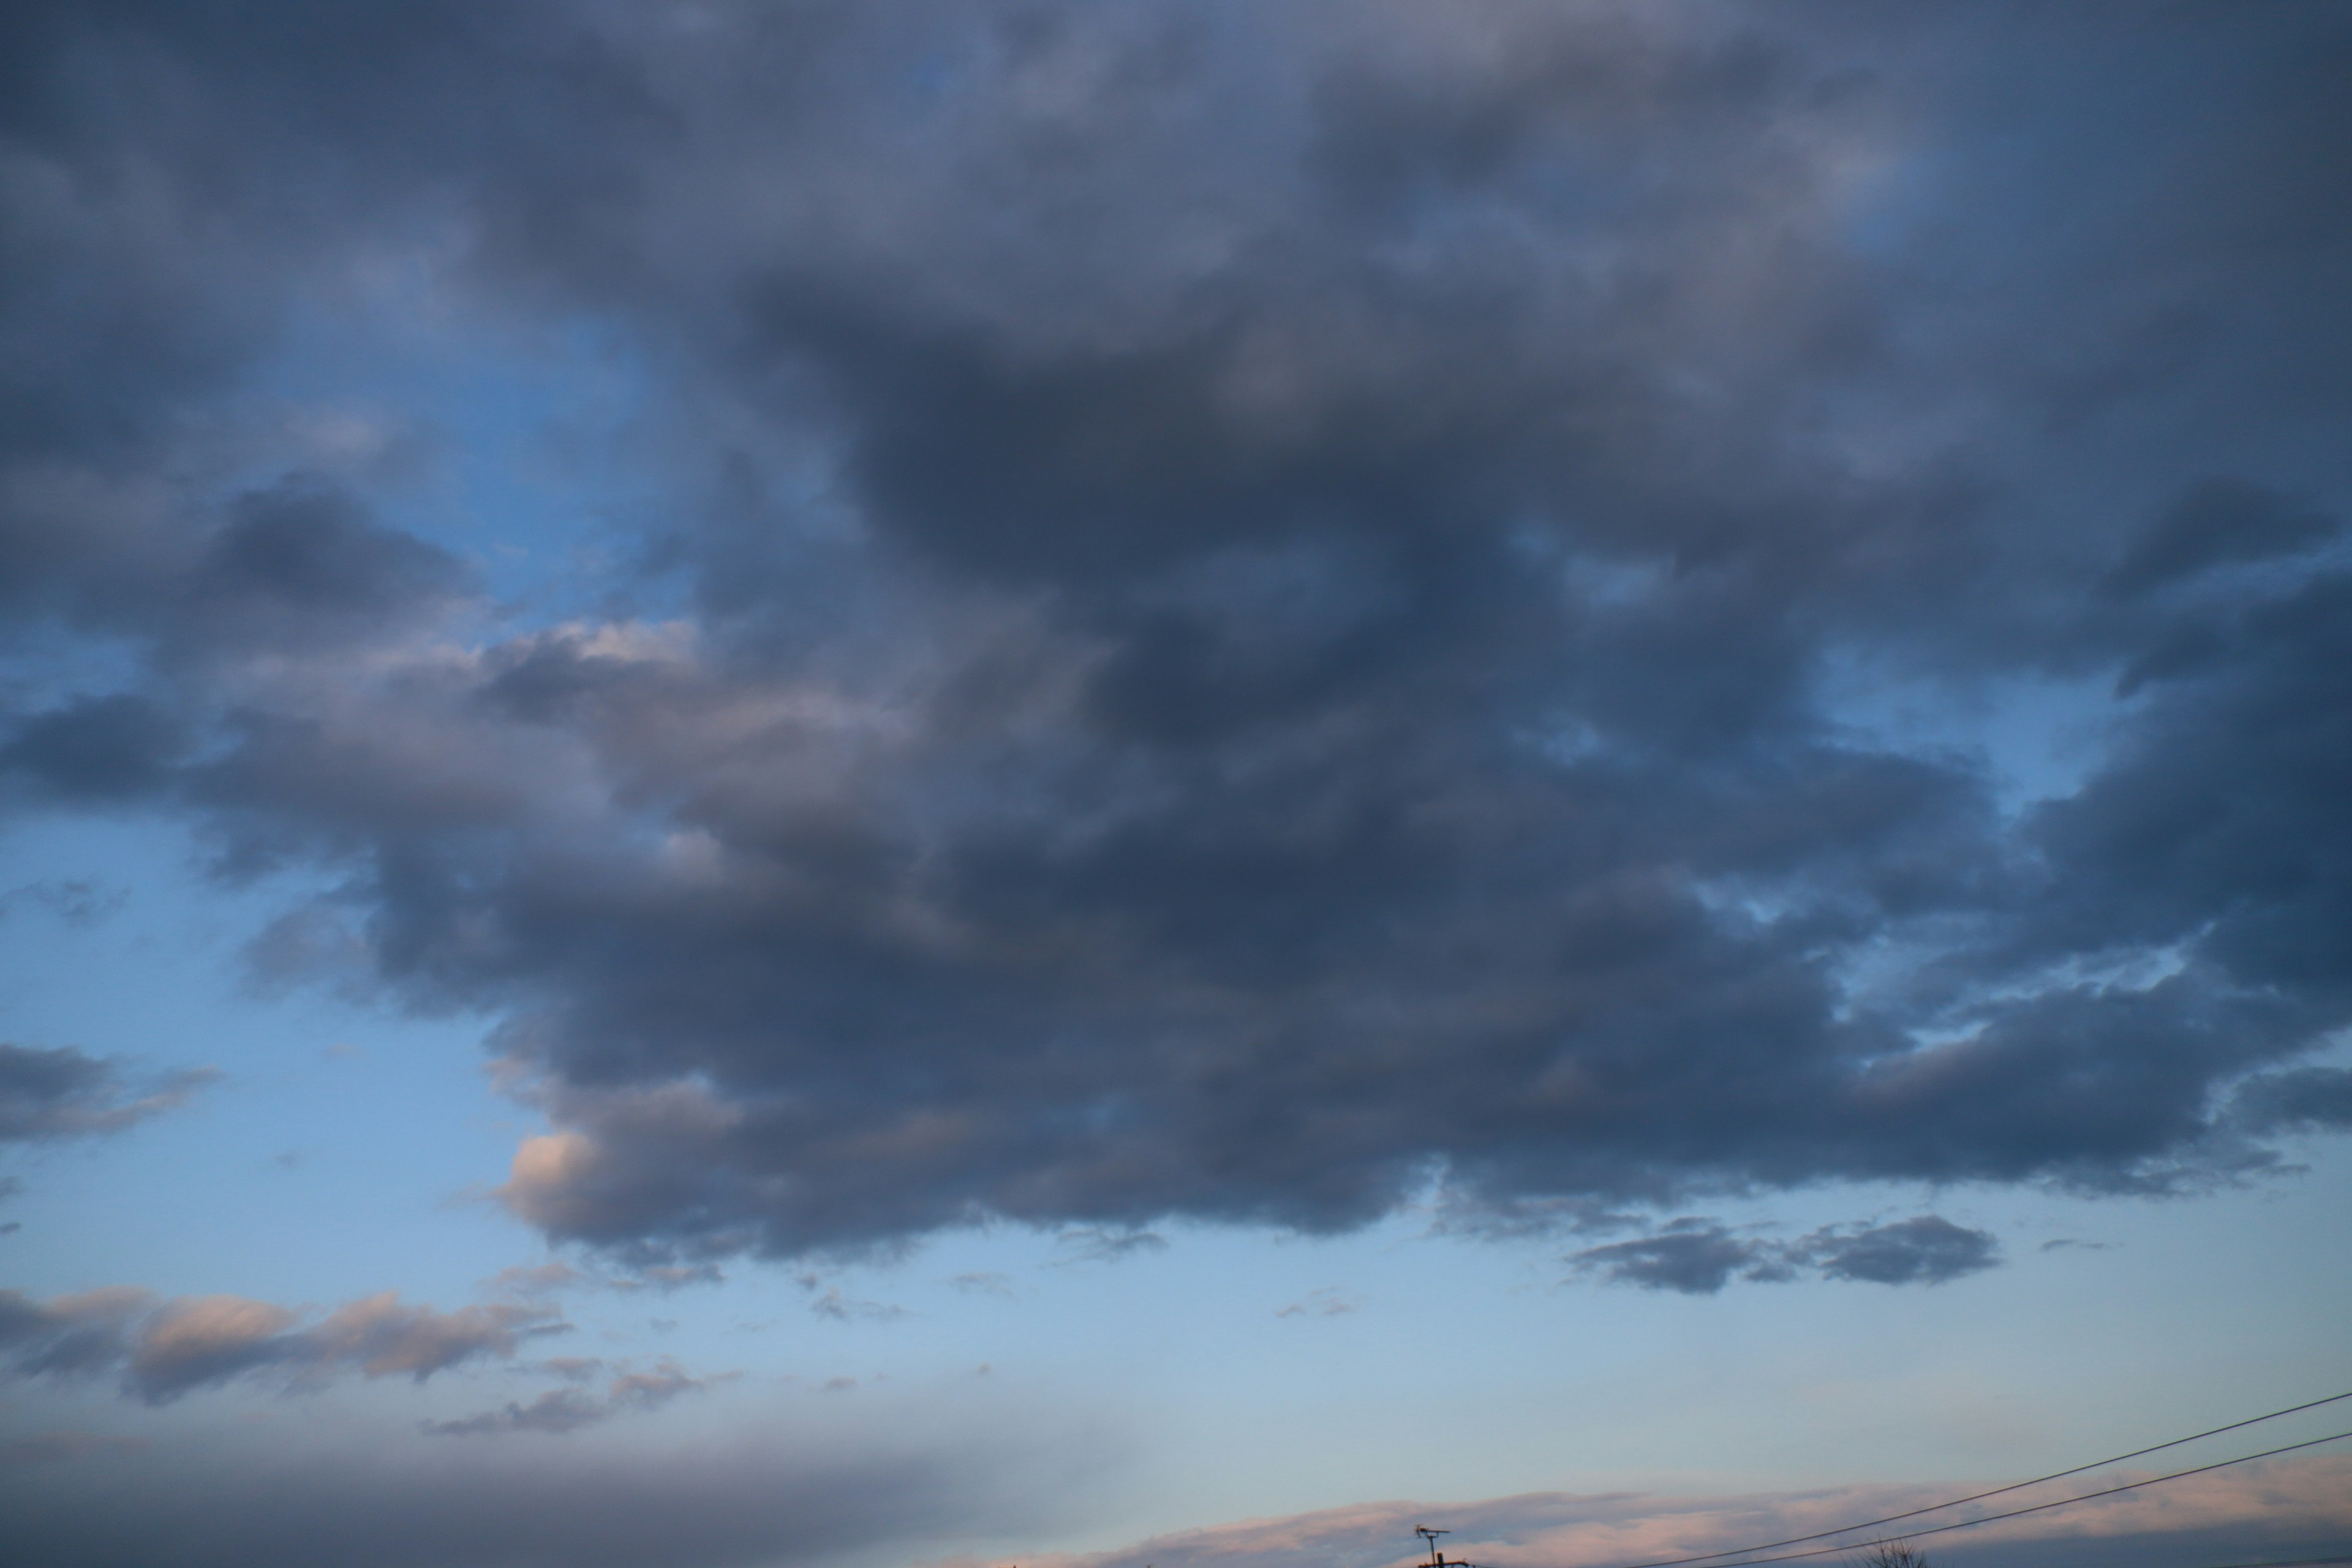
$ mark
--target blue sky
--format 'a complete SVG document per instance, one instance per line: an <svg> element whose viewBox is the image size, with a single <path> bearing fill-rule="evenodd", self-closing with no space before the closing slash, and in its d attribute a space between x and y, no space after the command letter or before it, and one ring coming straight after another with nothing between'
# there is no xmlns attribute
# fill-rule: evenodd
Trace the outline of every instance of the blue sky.
<svg viewBox="0 0 2352 1568"><path fill-rule="evenodd" d="M1590 1568L1776 1538L2066 1466L2350 1388L2352 1027L2352 551L2346 531L2342 13L1620 5L854 6L732 4L305 8L30 6L10 18L1 147L0 639L0 1495L33 1562L292 1561L322 1542L363 1564L1400 1564L1426 1518L1488 1568ZM1929 1547L1938 1563L2236 1564L2352 1549L2342 1445ZM2352 1426L2322 1409L2182 1452L2185 1466Z"/></svg>

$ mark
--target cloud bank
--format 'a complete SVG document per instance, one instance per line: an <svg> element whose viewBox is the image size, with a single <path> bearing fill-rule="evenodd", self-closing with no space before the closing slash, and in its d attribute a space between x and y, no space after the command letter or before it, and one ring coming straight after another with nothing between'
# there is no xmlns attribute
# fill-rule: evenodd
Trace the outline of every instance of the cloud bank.
<svg viewBox="0 0 2352 1568"><path fill-rule="evenodd" d="M330 1558L355 1568L499 1568L519 1564L727 1568L917 1558L945 1537L988 1538L1063 1523L1076 1511L1068 1500L1094 1476L1091 1464L1052 1444L994 1431L987 1440L937 1430L895 1437L834 1429L822 1443L769 1422L680 1447L646 1452L582 1434L560 1447L460 1440L383 1443L329 1430L289 1450L234 1431L132 1450L62 1435L0 1468L10 1547L29 1560L70 1568L119 1568L166 1560L197 1568Z"/></svg>
<svg viewBox="0 0 2352 1568"><path fill-rule="evenodd" d="M0 45L0 810L163 813L192 825L224 878L300 866L340 884L256 945L264 970L492 1018L508 1077L555 1125L521 1147L501 1195L530 1225L635 1262L866 1251L992 1218L1129 1237L1164 1216L1331 1231L1365 1223L1432 1187L1498 1215L1559 1201L1674 1210L1693 1196L1856 1180L2168 1191L2276 1166L2276 1135L2346 1125L2341 1070L2309 1062L2352 1016L2352 575L2345 542L2347 18L2324 5L2162 12L2120 29L2100 11L1507 5L15 5ZM393 391L419 357L457 375L600 374L631 389L609 429L544 419L549 466L597 475L608 542L569 598L497 586L477 517L432 484L473 437ZM1821 1239L1804 1266L1859 1279L1947 1279L1986 1254L1911 1231ZM1664 1285L1777 1264L1685 1231L1589 1261Z"/></svg>
<svg viewBox="0 0 2352 1568"><path fill-rule="evenodd" d="M1701 1554L1833 1530L1843 1523L1919 1509L1976 1489L1950 1482L1935 1486L1858 1486L1807 1492L1684 1497L1540 1492L1471 1503L1379 1502L1180 1532L1113 1552L1042 1557L1046 1568L1141 1568L1141 1564L1213 1563L1244 1568L1302 1568L1338 1561L1410 1568L1415 1524L1451 1530L1446 1552L1509 1568L1579 1568ZM1932 1537L1916 1543L1933 1558L1979 1568L2053 1568L2068 1563L2181 1565L2337 1552L2352 1519L2343 1490L2352 1462L2333 1457L2267 1461L2251 1468L2169 1483L2157 1493L2107 1499L2042 1516ZM2054 1490L2031 1494L2035 1502L2070 1494ZM2114 1472L2106 1485L2149 1473Z"/></svg>

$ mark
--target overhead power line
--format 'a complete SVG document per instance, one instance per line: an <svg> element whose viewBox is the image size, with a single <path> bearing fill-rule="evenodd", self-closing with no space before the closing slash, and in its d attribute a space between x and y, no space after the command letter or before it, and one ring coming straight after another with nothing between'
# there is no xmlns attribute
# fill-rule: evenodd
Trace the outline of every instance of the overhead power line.
<svg viewBox="0 0 2352 1568"><path fill-rule="evenodd" d="M1692 1556L1625 1565L1622 1568L1678 1568L1796 1545L1910 1519L2026 1489L2295 1414L2352 1398L2352 1390L2110 1458L1918 1509L1801 1536ZM1738 1568L1737 1564L1725 1564L1723 1568Z"/></svg>
<svg viewBox="0 0 2352 1568"><path fill-rule="evenodd" d="M2351 1437L2352 1429L2326 1436L2064 1499L1952 1523L1900 1532L1883 1539L1893 1542L1969 1528L1982 1524L2028 1515L2205 1473ZM1751 1568L1755 1564L1781 1563L1836 1554L1853 1549L1850 1544L1773 1556L1747 1557L1724 1568Z"/></svg>

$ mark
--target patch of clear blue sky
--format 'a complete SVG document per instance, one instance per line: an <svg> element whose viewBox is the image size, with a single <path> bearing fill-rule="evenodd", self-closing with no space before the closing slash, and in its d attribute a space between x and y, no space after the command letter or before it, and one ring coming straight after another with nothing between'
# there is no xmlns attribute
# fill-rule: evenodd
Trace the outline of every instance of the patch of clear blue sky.
<svg viewBox="0 0 2352 1568"><path fill-rule="evenodd" d="M287 877L237 889L202 875L197 848L179 828L133 819L47 817L17 826L0 840L0 889L79 880L121 903L99 920L77 925L28 900L7 914L0 973L0 1037L118 1058L132 1077L202 1065L226 1075L185 1107L110 1139L39 1146L8 1160L24 1190L5 1207L21 1229L0 1239L8 1283L44 1291L134 1282L168 1293L225 1292L293 1300L336 1300L393 1286L430 1298L464 1297L475 1279L513 1258L518 1239L509 1222L463 1198L468 1184L496 1180L530 1119L490 1091L482 1070L479 1020L411 1020L311 989L272 998L251 992L240 950L269 919L323 882Z"/></svg>
<svg viewBox="0 0 2352 1568"><path fill-rule="evenodd" d="M2074 678L2038 674L1949 678L1914 674L1847 650L1826 661L1814 693L1823 715L1859 745L1906 754L1959 760L1983 769L2001 810L2011 815L2037 802L2071 795L2096 770L2128 705L2116 700L2114 671L2103 668Z"/></svg>
<svg viewBox="0 0 2352 1568"><path fill-rule="evenodd" d="M647 532L671 523L661 489L644 463L643 418L651 386L646 368L621 330L583 317L528 331L481 318L448 298L419 293L405 311L303 312L252 382L255 398L296 428L350 430L365 489L384 521L442 546L473 564L510 630L529 629L593 613L625 585L641 606L661 603L660 584L637 581L625 569ZM247 479L268 483L277 451Z"/></svg>

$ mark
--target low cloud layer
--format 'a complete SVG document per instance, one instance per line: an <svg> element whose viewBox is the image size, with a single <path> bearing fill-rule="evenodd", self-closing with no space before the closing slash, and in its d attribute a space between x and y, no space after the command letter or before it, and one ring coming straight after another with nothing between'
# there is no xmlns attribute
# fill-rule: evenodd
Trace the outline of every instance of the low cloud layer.
<svg viewBox="0 0 2352 1568"><path fill-rule="evenodd" d="M0 1291L0 1364L16 1377L88 1377L120 1374L122 1391L151 1405L168 1404L197 1389L253 1378L301 1388L353 1373L369 1379L403 1374L421 1383L441 1371L476 1359L513 1357L527 1339L556 1330L558 1314L548 1309L500 1304L469 1306L448 1311L401 1302L391 1290L345 1303L308 1327L295 1310L247 1298L222 1295L161 1300L141 1288L113 1287L37 1301L17 1291Z"/></svg>
<svg viewBox="0 0 2352 1568"><path fill-rule="evenodd" d="M1100 1459L1048 1433L944 1431L936 1421L913 1433L861 1433L838 1425L821 1440L763 1424L651 1452L596 1442L594 1433L563 1444L423 1440L391 1445L329 1428L291 1446L263 1434L221 1430L201 1443L161 1442L133 1452L63 1435L12 1465L0 1454L0 1504L11 1549L27 1560L70 1568L128 1568L166 1561L196 1568L329 1560L355 1568L501 1568L541 1563L588 1568L756 1568L918 1558L942 1538L987 1539L1064 1527L1085 1512L1074 1500L1099 1475Z"/></svg>
<svg viewBox="0 0 2352 1568"><path fill-rule="evenodd" d="M1674 1212L1710 1194L1858 1180L2176 1192L2277 1168L2277 1138L2345 1125L2340 1070L2309 1061L2352 1020L2352 475L2346 472L2347 23L2326 5L2168 10L2121 30L2095 10L1464 5L152 5L11 6L0 117L0 811L152 813L189 825L223 878L297 867L334 885L254 944L263 979L492 1017L506 1079L554 1124L521 1147L500 1195L530 1225L637 1265L866 1251L993 1219L1138 1237L1165 1216L1336 1231L1429 1194L1497 1215L1559 1201ZM599 540L530 538L530 583L450 478L467 466L556 475ZM550 393L536 434L496 453L463 411L401 403L420 356L451 384L622 386L605 426ZM1944 1279L1983 1259L1949 1237L1819 1240L1801 1267L1857 1279ZM1685 1230L1590 1262L1643 1282L1705 1281L1799 1262ZM8 1113L35 1130L132 1103L63 1089Z"/></svg>
<svg viewBox="0 0 2352 1568"><path fill-rule="evenodd" d="M1407 1568L1415 1560L1413 1527L1423 1523L1448 1530L1447 1553L1503 1568L1580 1568L1697 1555L1831 1531L1845 1523L1909 1511L1979 1489L1965 1482L1917 1486L1857 1486L1807 1492L1663 1498L1632 1493L1592 1495L1541 1492L1472 1503L1380 1502L1181 1532L1112 1552L1035 1557L1042 1568L1136 1568L1215 1563L1221 1568L1310 1568L1337 1562ZM2143 1563L2154 1568L2308 1555L2338 1550L2352 1523L2352 1460L2336 1457L2281 1460L2167 1485L2162 1503L2127 1494L2043 1516L1936 1536L1916 1543L1934 1560L1977 1568L2063 1568L2069 1563ZM2070 1495L2060 1489L2032 1494L2032 1502ZM2107 1484L2146 1476L2140 1471L2114 1473ZM1876 1537L1857 1531L1851 1538L1857 1550Z"/></svg>

